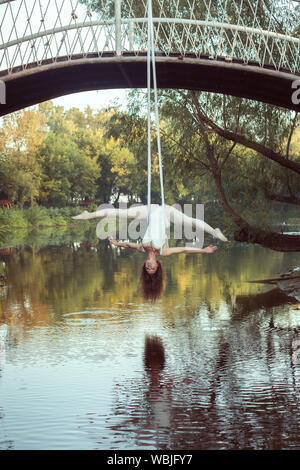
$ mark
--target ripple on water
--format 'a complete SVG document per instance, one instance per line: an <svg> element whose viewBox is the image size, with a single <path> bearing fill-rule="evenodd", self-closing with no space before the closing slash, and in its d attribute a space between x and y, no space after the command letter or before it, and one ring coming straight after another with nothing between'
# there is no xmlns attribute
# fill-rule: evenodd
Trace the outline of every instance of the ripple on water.
<svg viewBox="0 0 300 470"><path fill-rule="evenodd" d="M300 372L292 361L293 345L298 337L297 329L298 321L296 305L288 305L280 293L245 283L244 279L267 278L287 262L287 257L254 248L227 252L216 258L182 258L179 263L171 259L166 262L167 285L163 298L153 306L142 301L136 283L136 257L110 259L111 253L100 253L106 262L99 265L99 253L75 253L65 247L34 254L34 260L29 252L18 261L11 264L9 297L1 297L1 307L9 328L5 343L6 363L0 366L1 406L3 411L0 415L0 448L35 449L184 449L299 448L300 396ZM28 273L25 285L18 274L22 268ZM126 268L126 275L113 279L114 269L120 273ZM44 257L51 259L51 269L43 261ZM77 269L70 269L74 262L78 263Z"/></svg>

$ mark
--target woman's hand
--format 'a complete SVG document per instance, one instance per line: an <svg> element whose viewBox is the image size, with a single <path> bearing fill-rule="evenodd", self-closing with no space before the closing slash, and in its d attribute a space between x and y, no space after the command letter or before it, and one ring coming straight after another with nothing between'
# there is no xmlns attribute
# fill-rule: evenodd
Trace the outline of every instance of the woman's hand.
<svg viewBox="0 0 300 470"><path fill-rule="evenodd" d="M108 236L108 241L115 246L118 246L118 241L116 240L111 236L109 238Z"/></svg>
<svg viewBox="0 0 300 470"><path fill-rule="evenodd" d="M217 248L217 246L207 246L209 247L205 247L203 250L204 253L213 253Z"/></svg>

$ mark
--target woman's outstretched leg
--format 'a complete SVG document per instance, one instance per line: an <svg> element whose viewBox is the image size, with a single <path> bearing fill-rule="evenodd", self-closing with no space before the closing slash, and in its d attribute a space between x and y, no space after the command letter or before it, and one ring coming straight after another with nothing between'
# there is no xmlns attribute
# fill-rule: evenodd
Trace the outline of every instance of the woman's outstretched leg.
<svg viewBox="0 0 300 470"><path fill-rule="evenodd" d="M120 209L111 207L102 209L92 212L85 211L78 215L71 218L77 220L87 220L97 218L107 217L111 218L115 217L124 218L147 218L147 206L137 206L131 207L127 209Z"/></svg>
<svg viewBox="0 0 300 470"><path fill-rule="evenodd" d="M172 219L174 224L184 224L191 227L195 226L195 227L208 233L212 236L224 242L228 241L226 237L224 236L219 228L214 229L208 224L202 220L190 217L186 215L182 212L175 208L171 206L165 206L166 210L166 214L170 221Z"/></svg>

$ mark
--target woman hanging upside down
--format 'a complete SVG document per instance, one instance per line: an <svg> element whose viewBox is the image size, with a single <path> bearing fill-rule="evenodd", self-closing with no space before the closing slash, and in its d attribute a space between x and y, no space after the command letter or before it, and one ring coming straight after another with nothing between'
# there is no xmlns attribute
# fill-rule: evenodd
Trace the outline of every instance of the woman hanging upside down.
<svg viewBox="0 0 300 470"><path fill-rule="evenodd" d="M158 255L165 256L169 256L182 253L189 254L212 253L218 248L215 246L208 246L202 249L191 247L181 247L169 248L166 230L170 227L170 221L172 220L174 224L187 224L191 227L193 226L208 233L213 237L218 239L224 242L228 241L219 228L214 229L202 220L193 218L188 216L171 206L165 205L165 208L156 204L151 204L151 211L150 222L141 243L119 242L112 237L108 238L109 242L115 246L134 249L140 252L145 253L147 257L146 261L143 265L140 277L144 296L147 299L156 300L161 294L163 283L163 273L161 264L157 259ZM132 207L128 209L103 209L90 213L86 211L79 215L71 218L77 220L84 220L105 217L118 217L123 218L148 219L148 205Z"/></svg>

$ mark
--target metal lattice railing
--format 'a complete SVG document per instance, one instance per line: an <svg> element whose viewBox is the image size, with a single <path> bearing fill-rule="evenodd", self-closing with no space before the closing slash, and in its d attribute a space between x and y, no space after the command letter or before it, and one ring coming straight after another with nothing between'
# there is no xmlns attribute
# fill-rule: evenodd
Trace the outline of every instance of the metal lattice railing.
<svg viewBox="0 0 300 470"><path fill-rule="evenodd" d="M262 67L271 67L277 70L286 70L293 73L300 73L300 2L288 0L153 0L154 33L157 53L167 56L178 54L185 56L217 58L224 57L228 60L257 64ZM146 52L147 42L147 0L0 0L0 72L6 70L9 75L17 69L25 69L31 64L41 65L47 63L93 56L100 57L108 53L119 56L125 53L136 55Z"/></svg>

